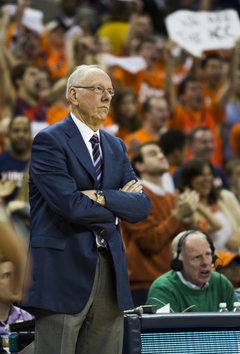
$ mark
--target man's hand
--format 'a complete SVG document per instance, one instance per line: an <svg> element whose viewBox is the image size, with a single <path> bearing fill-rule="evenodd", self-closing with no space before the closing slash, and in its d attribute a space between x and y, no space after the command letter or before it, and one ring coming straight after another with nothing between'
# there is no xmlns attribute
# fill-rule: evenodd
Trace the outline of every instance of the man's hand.
<svg viewBox="0 0 240 354"><path fill-rule="evenodd" d="M132 180L130 181L121 189L120 190L125 192L136 193L142 193L142 184L141 186L140 182L136 182L136 180Z"/></svg>

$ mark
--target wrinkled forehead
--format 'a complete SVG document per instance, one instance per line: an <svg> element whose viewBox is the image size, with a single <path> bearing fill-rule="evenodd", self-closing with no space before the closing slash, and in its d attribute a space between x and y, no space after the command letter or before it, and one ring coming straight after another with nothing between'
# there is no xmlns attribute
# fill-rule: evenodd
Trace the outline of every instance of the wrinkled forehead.
<svg viewBox="0 0 240 354"><path fill-rule="evenodd" d="M192 233L194 234L189 235L184 239L183 244L183 251L187 254L192 254L190 255L198 254L206 252L210 250L211 251L210 245L205 235L198 234Z"/></svg>
<svg viewBox="0 0 240 354"><path fill-rule="evenodd" d="M112 87L112 83L110 78L103 70L96 68L92 68L94 69L89 69L86 73L81 85L87 85L91 86L92 85L101 85L104 87Z"/></svg>

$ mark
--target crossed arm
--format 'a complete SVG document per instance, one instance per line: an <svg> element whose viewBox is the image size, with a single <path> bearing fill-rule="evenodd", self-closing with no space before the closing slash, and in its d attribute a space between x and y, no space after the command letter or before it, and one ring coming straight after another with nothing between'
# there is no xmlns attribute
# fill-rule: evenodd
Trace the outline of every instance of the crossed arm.
<svg viewBox="0 0 240 354"><path fill-rule="evenodd" d="M142 193L142 187L140 183L135 180L130 180L122 189L121 187L121 191L127 192L130 193ZM97 201L96 190L86 190L80 192L87 196L92 200L95 201ZM106 203L105 196L102 201L99 204L103 206L105 206Z"/></svg>
<svg viewBox="0 0 240 354"><path fill-rule="evenodd" d="M69 175L67 158L61 145L54 137L42 132L37 135L34 141L32 151L32 158L30 170L30 177L34 184L30 183L30 187L39 191L51 209L69 222L81 225L92 230L97 227L106 229L107 225L113 226L117 217L129 222L137 222L147 217L150 210L150 200L142 189L141 185L136 180L125 151L123 151L121 166L122 176L121 180L123 186L121 190L109 189L103 189L106 199L104 207L96 202L95 190L79 190L75 179ZM81 170L78 178L84 178L85 174L81 177Z"/></svg>

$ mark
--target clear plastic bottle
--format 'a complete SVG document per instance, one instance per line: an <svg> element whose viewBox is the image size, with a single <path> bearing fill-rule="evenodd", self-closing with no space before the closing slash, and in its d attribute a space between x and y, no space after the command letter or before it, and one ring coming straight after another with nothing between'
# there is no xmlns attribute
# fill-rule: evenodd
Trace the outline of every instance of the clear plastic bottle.
<svg viewBox="0 0 240 354"><path fill-rule="evenodd" d="M240 312L240 302L234 302L233 306L234 305L233 313L234 312Z"/></svg>
<svg viewBox="0 0 240 354"><path fill-rule="evenodd" d="M219 304L219 312L228 312L227 305L227 303L225 302L223 302Z"/></svg>

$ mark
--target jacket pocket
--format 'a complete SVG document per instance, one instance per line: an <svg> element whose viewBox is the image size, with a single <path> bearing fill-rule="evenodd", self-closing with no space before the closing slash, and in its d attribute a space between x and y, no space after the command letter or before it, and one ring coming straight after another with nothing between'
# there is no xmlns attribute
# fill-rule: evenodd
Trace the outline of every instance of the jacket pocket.
<svg viewBox="0 0 240 354"><path fill-rule="evenodd" d="M33 237L33 239L31 241L31 246L34 248L49 248L59 250L64 250L66 245L66 240L64 239L59 239L48 236L44 236L40 237Z"/></svg>

